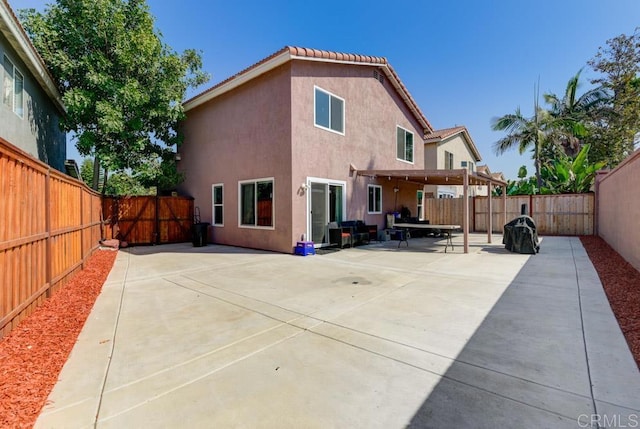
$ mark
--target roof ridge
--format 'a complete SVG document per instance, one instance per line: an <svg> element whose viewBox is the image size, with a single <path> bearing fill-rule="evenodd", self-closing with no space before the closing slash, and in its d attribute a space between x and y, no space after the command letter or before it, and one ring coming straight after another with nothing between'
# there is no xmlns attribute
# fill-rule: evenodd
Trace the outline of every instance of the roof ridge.
<svg viewBox="0 0 640 429"><path fill-rule="evenodd" d="M224 92L229 89L224 89L224 85L234 86L233 80L239 85L243 83L242 78L253 79L250 74L265 65L264 71L259 71L260 74L293 59L316 61L323 61L353 64L359 64L382 67L390 80L394 81L393 85L418 121L426 130L433 129L430 123L393 68L385 57L381 57L322 50L288 45L283 48L222 81L184 101L183 105L189 105L187 109L194 107L216 96L214 92L219 89Z"/></svg>
<svg viewBox="0 0 640 429"><path fill-rule="evenodd" d="M386 57L382 57L358 54L324 50L304 47L292 46L286 46L285 49L289 49L291 55L304 57L326 59L339 61L358 62L364 62L384 65L388 65L388 61Z"/></svg>

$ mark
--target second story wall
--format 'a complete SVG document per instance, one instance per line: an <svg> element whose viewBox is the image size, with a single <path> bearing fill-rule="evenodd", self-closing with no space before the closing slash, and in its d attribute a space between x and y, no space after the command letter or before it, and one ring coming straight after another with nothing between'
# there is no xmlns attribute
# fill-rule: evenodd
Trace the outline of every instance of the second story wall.
<svg viewBox="0 0 640 429"><path fill-rule="evenodd" d="M385 77L382 83L373 76L376 71L379 77L383 72L376 67L313 62L309 61L294 61L292 68L292 114L293 156L295 169L307 171L313 170L323 175L334 174L345 175L351 162L359 169L423 169L424 146L422 140L423 130ZM315 125L314 116L315 88L343 100L344 110L344 129L342 133L331 131ZM413 134L413 160L409 162L398 159L396 144L398 126Z"/></svg>
<svg viewBox="0 0 640 429"><path fill-rule="evenodd" d="M452 163L451 168L455 169L466 168L463 164L464 161L468 167L469 163L473 163L473 170L474 172L477 161L471 152L462 134L458 134L442 142L436 143L431 143L426 145L425 156L426 156L425 163L433 165L432 158L435 150L435 158L436 160L434 168L439 169L447 169L449 166L447 160L451 153L452 159Z"/></svg>
<svg viewBox="0 0 640 429"><path fill-rule="evenodd" d="M469 148L463 134L458 134L440 142L429 143L425 145L425 168L430 169L457 169L466 168L471 172L476 171L478 161ZM442 196L456 198L463 195L463 190L461 186L437 186L431 185L426 188L428 196L437 198ZM473 186L468 189L471 196L475 195L477 188Z"/></svg>
<svg viewBox="0 0 640 429"><path fill-rule="evenodd" d="M294 61L292 68L292 153L293 171L292 180L294 185L305 181L308 176L328 179L345 181L348 206L346 216L384 224L384 215L367 216L366 209L367 186L370 179L349 174L351 164L359 170L370 169L423 169L424 149L422 128L381 69L373 66L351 65L306 61ZM342 132L332 131L316 124L315 115L316 89L343 101L344 121ZM413 144L410 161L399 159L397 144L399 126L402 134L410 134ZM393 211L394 195L383 195L383 204L391 204L383 208L383 212ZM304 198L298 198L299 210L304 206Z"/></svg>
<svg viewBox="0 0 640 429"><path fill-rule="evenodd" d="M66 156L66 134L60 130L59 121L61 114L7 40L4 35L0 32L0 87L3 91L0 95L0 136L16 146L60 171L64 171L64 163Z"/></svg>
<svg viewBox="0 0 640 429"><path fill-rule="evenodd" d="M290 219L291 211L291 115L290 66L285 64L205 103L188 111L186 121L182 124L184 143L179 149L181 160L178 165L179 170L185 172L186 180L181 186L182 191L195 198L203 222L212 222L212 202L211 189L213 184L224 184L224 226L214 228L214 239L219 243L229 243L249 247L257 247L257 241L264 248L280 250L291 249ZM240 181L270 178L274 181L274 202L277 206L275 224L277 231L242 228L238 228L238 187Z"/></svg>

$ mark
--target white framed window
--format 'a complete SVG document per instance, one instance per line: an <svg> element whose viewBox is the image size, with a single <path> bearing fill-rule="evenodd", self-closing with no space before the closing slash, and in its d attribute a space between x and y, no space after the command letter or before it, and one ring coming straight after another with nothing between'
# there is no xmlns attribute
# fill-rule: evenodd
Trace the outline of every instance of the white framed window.
<svg viewBox="0 0 640 429"><path fill-rule="evenodd" d="M314 85L314 120L315 126L344 135L345 109L345 100Z"/></svg>
<svg viewBox="0 0 640 429"><path fill-rule="evenodd" d="M461 167L464 169L468 169L469 172L474 172L475 170L475 166L473 162L471 161L461 161Z"/></svg>
<svg viewBox="0 0 640 429"><path fill-rule="evenodd" d="M2 95L3 103L21 118L24 116L24 77L5 54L3 60L4 76L3 80Z"/></svg>
<svg viewBox="0 0 640 429"><path fill-rule="evenodd" d="M238 197L239 209L239 218L238 222L241 227L251 227L273 229L275 225L274 222L275 215L274 206L274 178L265 178L253 180L241 181L238 184L239 199Z"/></svg>
<svg viewBox="0 0 640 429"><path fill-rule="evenodd" d="M417 214L419 219L423 221L423 201L424 195L423 190L418 190L417 193Z"/></svg>
<svg viewBox="0 0 640 429"><path fill-rule="evenodd" d="M224 184L213 184L212 187L212 224L215 226L224 226Z"/></svg>
<svg viewBox="0 0 640 429"><path fill-rule="evenodd" d="M445 152L445 169L452 170L450 169L454 169L454 158L453 153L446 151Z"/></svg>
<svg viewBox="0 0 640 429"><path fill-rule="evenodd" d="M367 209L369 214L378 214L382 213L382 187L378 185L368 185L368 205Z"/></svg>
<svg viewBox="0 0 640 429"><path fill-rule="evenodd" d="M397 159L408 162L413 163L414 157L414 152L413 133L399 126L397 126L396 140L397 144Z"/></svg>

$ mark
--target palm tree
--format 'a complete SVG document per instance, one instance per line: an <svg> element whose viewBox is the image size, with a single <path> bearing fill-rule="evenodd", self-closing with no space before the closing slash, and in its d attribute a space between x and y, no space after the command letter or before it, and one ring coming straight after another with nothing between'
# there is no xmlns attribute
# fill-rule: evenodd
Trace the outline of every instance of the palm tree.
<svg viewBox="0 0 640 429"><path fill-rule="evenodd" d="M494 143L494 150L498 156L517 146L521 155L528 149L532 147L537 187L539 190L542 186L541 172L541 152L547 141L547 134L550 123L550 117L549 112L542 108L538 104L537 94L534 98L534 115L530 118L524 117L521 112L519 106L514 114L507 114L501 117L492 119L492 129L495 131L506 131L508 135Z"/></svg>
<svg viewBox="0 0 640 429"><path fill-rule="evenodd" d="M605 88L596 87L578 96L577 91L580 85L579 81L582 70L581 68L568 82L562 99L552 93L544 93L544 99L550 106L550 114L553 119L552 132L549 137L549 141L552 141L562 147L567 155L576 155L580 149L582 139L588 135L586 124L595 118L597 114L601 113L611 99Z"/></svg>

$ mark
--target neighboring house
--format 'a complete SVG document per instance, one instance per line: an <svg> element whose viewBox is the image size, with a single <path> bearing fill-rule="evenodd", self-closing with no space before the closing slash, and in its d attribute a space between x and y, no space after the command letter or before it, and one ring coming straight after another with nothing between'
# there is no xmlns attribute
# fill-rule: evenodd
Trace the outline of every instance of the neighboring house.
<svg viewBox="0 0 640 429"><path fill-rule="evenodd" d="M468 131L463 125L451 128L437 130L425 135L425 169L443 169L447 170L460 169L466 169L471 173L477 172L477 163L481 160L481 156ZM427 185L425 188L425 196L433 198L457 198L462 196L462 186L456 185ZM471 196L477 195L475 186L469 189Z"/></svg>
<svg viewBox="0 0 640 429"><path fill-rule="evenodd" d="M492 173L487 165L483 165L481 166L477 166L477 172L486 176L489 176L495 179L503 182L507 182L507 180L503 173L501 172ZM475 196L488 196L488 187L484 186L477 186Z"/></svg>
<svg viewBox="0 0 640 429"><path fill-rule="evenodd" d="M66 146L66 134L60 130L59 121L65 112L61 97L43 61L31 43L19 21L6 0L0 0L0 80L1 84L0 103L0 137L58 170L65 171Z"/></svg>
<svg viewBox="0 0 640 429"><path fill-rule="evenodd" d="M297 242L305 238L320 246L327 243L327 223L333 221L357 219L385 228L386 213L397 211L404 205L417 209L417 195L423 188L422 184L383 177L364 177L354 173L358 169L402 170L424 170L425 150L423 136L433 132L431 125L385 58L347 54L292 47L286 47L267 58L185 102L184 142L180 149L179 169L187 174L180 190L194 197L203 221L212 223L211 238L216 243L291 253Z"/></svg>

